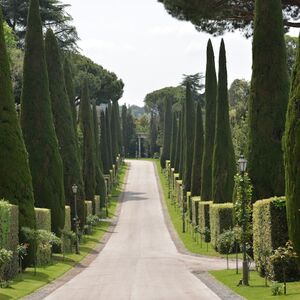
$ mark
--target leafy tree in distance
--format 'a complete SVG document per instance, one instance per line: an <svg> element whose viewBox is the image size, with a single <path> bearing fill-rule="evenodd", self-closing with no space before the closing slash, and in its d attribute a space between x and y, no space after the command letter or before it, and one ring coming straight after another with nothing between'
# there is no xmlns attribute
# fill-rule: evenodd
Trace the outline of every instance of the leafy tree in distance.
<svg viewBox="0 0 300 300"><path fill-rule="evenodd" d="M31 175L28 162L28 158L19 122L15 108L8 56L4 37L2 13L0 8L0 121L0 166L1 170L0 181L0 199L5 199L12 204L19 206L19 228L26 226L34 229L36 225L34 206L34 199ZM25 259L25 267L33 263L34 253L34 248L30 247L29 255ZM20 235L20 241L25 243L24 236Z"/></svg>
<svg viewBox="0 0 300 300"><path fill-rule="evenodd" d="M298 48L297 60L292 73L290 98L289 100L287 113L284 141L285 172L286 192L288 225L289 233L289 237L293 243L295 249L298 254L298 260L299 262L300 248L300 242L299 238L300 234L300 214L299 216L300 206L299 193L300 185L298 173L300 164L299 165L300 155L300 145L299 141L300 137L300 118L299 120L300 111L300 49Z"/></svg>
<svg viewBox="0 0 300 300"><path fill-rule="evenodd" d="M253 200L263 199L275 196L280 196L284 195L284 175L282 144L282 137L284 132L285 120L288 98L289 81L288 76L286 58L286 51L283 30L283 20L280 0L257 0L253 43L253 70L251 84L251 90L249 106L249 120L248 169L249 175L254 188L253 193Z"/></svg>
<svg viewBox="0 0 300 300"><path fill-rule="evenodd" d="M83 178L84 182L86 199L94 203L95 190L96 186L96 152L94 132L93 121L90 100L88 86L88 82L85 78L82 85L81 102L80 101L81 109L81 119L80 117L81 124L81 128L83 135Z"/></svg>
<svg viewBox="0 0 300 300"><path fill-rule="evenodd" d="M65 198L66 204L71 206L72 216L75 217L74 208L72 204L74 197L72 189L72 184L77 184L78 188L77 204L78 210L78 215L81 221L81 224L84 224L84 202L85 198L83 182L80 163L79 159L77 137L74 129L73 116L72 116L70 104L65 84L62 60L58 43L53 31L49 29L46 34L45 43L46 58L49 82L49 88L52 105L52 109L56 135L58 139L60 154L63 162L64 186Z"/></svg>
<svg viewBox="0 0 300 300"><path fill-rule="evenodd" d="M170 153L171 167L174 168L175 166L175 159L176 151L177 133L178 128L177 121L177 114L178 113L174 112L172 114L172 122L171 139Z"/></svg>
<svg viewBox="0 0 300 300"><path fill-rule="evenodd" d="M224 42L222 38L220 49L219 62L219 70L217 99L216 122L214 147L213 156L212 181L212 200L216 203L221 203L232 202L232 198L234 185L234 176L236 172L235 157L230 128L229 119L228 91L227 84L227 77L226 54Z"/></svg>
<svg viewBox="0 0 300 300"><path fill-rule="evenodd" d="M163 142L163 146L162 153L160 159L160 164L162 168L166 168L166 160L170 160L170 146L171 140L172 120L172 98L168 96L165 100L164 122Z"/></svg>
<svg viewBox="0 0 300 300"><path fill-rule="evenodd" d="M61 157L59 151L59 147L55 131L52 113L47 70L41 20L40 16L38 0L31 0L28 19L28 24L25 43L24 74L21 107L21 122L25 143L28 152L36 207L48 208L51 209L52 231L59 235L64 226L65 216L65 199L63 179L63 166Z"/></svg>
<svg viewBox="0 0 300 300"><path fill-rule="evenodd" d="M201 192L201 172L202 168L203 152L204 141L203 130L203 126L202 111L201 106L199 102L197 102L195 121L195 133L194 142L193 157L191 187L191 192L192 196L199 196Z"/></svg>
<svg viewBox="0 0 300 300"><path fill-rule="evenodd" d="M207 45L207 59L206 72L205 95L205 124L204 145L203 156L201 181L201 199L204 201L212 201L212 168L213 152L215 133L216 111L217 85L217 79L216 75L214 53L212 44L210 39Z"/></svg>

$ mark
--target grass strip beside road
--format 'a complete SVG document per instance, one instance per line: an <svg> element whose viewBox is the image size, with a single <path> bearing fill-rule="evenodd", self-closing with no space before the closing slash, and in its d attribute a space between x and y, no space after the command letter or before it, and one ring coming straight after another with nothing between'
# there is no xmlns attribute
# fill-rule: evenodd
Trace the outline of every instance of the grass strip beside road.
<svg viewBox="0 0 300 300"><path fill-rule="evenodd" d="M37 268L37 272L34 276L34 269L30 268L26 269L25 273L19 276L12 282L8 288L0 289L0 300L15 299L19 299L34 292L38 289L60 277L81 261L96 247L108 230L111 224L108 222L102 222L93 229L93 234L84 236L83 242L80 246L80 255L72 254L66 254L64 260L61 254L57 254L53 255L53 262L51 265ZM118 204L118 200L123 188L125 181L125 177L128 167L125 163L118 174L118 185L113 189L108 210L109 213L108 218L112 218L116 216L116 211Z"/></svg>

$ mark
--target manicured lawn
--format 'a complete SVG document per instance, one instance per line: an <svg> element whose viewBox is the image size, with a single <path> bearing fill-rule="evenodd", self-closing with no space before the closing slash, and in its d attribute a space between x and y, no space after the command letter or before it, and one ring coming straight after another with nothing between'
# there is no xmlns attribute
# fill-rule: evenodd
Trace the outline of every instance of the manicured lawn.
<svg viewBox="0 0 300 300"><path fill-rule="evenodd" d="M101 240L107 231L110 225L108 222L101 222L94 230L92 235L85 236L81 245L80 246L80 255L72 254L67 254L64 259L61 254L55 254L53 257L53 264L42 268L37 268L37 274L34 276L34 270L31 268L26 269L26 272L20 277L13 281L8 288L0 289L0 299L18 299L27 295L56 279L61 276L74 266L75 264L79 262L91 252ZM122 190L127 169L127 165L125 165L119 173L119 183L114 189L110 200L109 211L109 219L115 216L118 203L118 198Z"/></svg>
<svg viewBox="0 0 300 300"><path fill-rule="evenodd" d="M200 241L196 242L192 236L191 232L182 233L182 217L179 209L172 205L171 201L168 197L168 181L166 176L162 173L159 160L152 159L155 163L158 171L161 184L163 191L164 196L164 200L167 206L170 217L175 228L180 238L184 244L187 250L193 253L198 254L209 256L222 257L226 257L220 254L213 249L210 244L202 243L202 248ZM231 263L230 266L232 268L236 265ZM235 257L235 255L230 255L231 258Z"/></svg>
<svg viewBox="0 0 300 300"><path fill-rule="evenodd" d="M271 299L270 300L282 299L295 300L300 300L300 282L293 282L287 284L287 295L276 296L272 296L271 287L265 287L265 283L264 279L259 276L257 272L253 271L250 272L250 286L248 287L242 286L238 287L237 284L242 277L241 272L237 275L234 270L224 270L220 271L211 271L210 273L217 279L234 291L247 299L252 300L256 300L260 299L265 300Z"/></svg>

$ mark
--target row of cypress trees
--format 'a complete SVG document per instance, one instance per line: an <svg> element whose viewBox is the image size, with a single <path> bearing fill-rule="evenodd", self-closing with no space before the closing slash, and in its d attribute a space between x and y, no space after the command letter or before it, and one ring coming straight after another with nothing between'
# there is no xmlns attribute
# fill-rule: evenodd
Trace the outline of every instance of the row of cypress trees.
<svg viewBox="0 0 300 300"><path fill-rule="evenodd" d="M0 165L2 172L0 183L0 198L6 199L11 203L19 206L19 227L36 228L34 206L51 209L52 225L52 231L59 235L64 227L65 217L65 205L71 205L74 217L72 184L76 183L78 187L77 201L78 215L83 226L85 219L84 200L94 200L95 194L101 195L103 208L106 195L105 181L103 173L108 174L122 145L118 102L114 100L113 105L109 103L105 113L99 113L95 103L91 106L91 100L89 96L89 80L84 80L82 84L79 125L77 123L77 113L75 103L75 94L70 63L63 55L52 29L48 29L44 41L39 5L39 0L30 0L27 30L25 42L24 73L20 121L15 109L8 57L4 37L2 15L0 11L0 137L1 144L0 151ZM34 247L30 247L25 266L32 264ZM77 134L80 129L83 137L81 150ZM20 241L25 243L25 238L20 230Z"/></svg>

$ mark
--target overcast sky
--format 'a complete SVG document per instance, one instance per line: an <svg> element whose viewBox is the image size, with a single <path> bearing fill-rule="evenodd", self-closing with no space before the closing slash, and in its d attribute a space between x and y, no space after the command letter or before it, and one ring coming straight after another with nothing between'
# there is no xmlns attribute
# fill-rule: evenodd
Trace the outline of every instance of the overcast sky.
<svg viewBox="0 0 300 300"><path fill-rule="evenodd" d="M107 69L116 73L118 77L123 79L125 86L124 95L120 102L142 106L146 94L158 89L168 86L176 86L181 82L182 74L194 74L200 72L205 73L206 55L206 43L211 36L196 31L193 25L187 22L178 21L170 16L165 10L163 5L154 0L63 0L62 2L72 5L68 11L74 17L74 24L77 28L81 40L79 44L82 53ZM248 80L251 78L251 40L247 40L239 33L224 35L227 53L228 73L229 85L235 78L244 78ZM217 63L220 38L212 38Z"/></svg>

